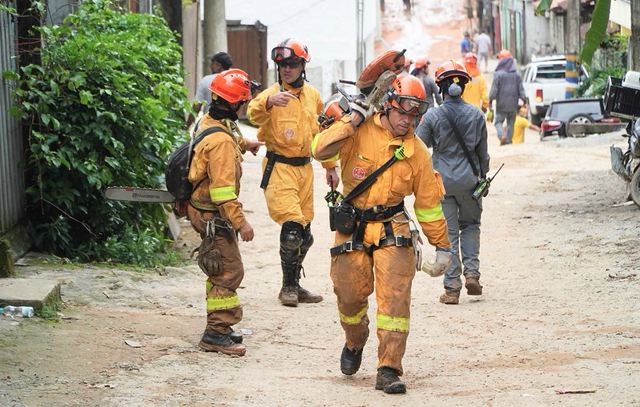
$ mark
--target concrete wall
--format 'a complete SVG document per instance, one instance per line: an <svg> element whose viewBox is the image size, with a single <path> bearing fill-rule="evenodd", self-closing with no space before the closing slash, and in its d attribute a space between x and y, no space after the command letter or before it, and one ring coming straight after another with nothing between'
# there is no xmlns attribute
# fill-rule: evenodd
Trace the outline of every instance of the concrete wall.
<svg viewBox="0 0 640 407"><path fill-rule="evenodd" d="M549 19L543 16L535 16L535 4L533 3L527 2L524 10L525 28L525 32L524 57L525 61L529 62L533 56L539 56L551 54L552 42L553 42L550 36Z"/></svg>

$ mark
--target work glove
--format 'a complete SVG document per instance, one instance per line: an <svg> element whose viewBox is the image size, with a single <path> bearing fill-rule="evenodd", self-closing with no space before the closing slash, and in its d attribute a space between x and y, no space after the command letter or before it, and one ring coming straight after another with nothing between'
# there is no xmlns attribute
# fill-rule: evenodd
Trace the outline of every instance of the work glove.
<svg viewBox="0 0 640 407"><path fill-rule="evenodd" d="M371 106L367 106L364 102L356 101L349 103L350 108L352 113L354 113L359 116L361 120L356 123L356 127L359 127L363 123L371 116L373 112L373 108Z"/></svg>
<svg viewBox="0 0 640 407"><path fill-rule="evenodd" d="M436 250L436 261L433 267L432 276L436 277L438 276L442 276L451 265L451 258L452 256L450 251Z"/></svg>

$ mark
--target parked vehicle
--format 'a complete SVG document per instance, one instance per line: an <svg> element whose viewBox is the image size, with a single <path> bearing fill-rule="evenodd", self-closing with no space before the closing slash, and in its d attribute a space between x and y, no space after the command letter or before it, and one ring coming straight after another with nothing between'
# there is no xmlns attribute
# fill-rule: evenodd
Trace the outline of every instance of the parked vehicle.
<svg viewBox="0 0 640 407"><path fill-rule="evenodd" d="M622 149L613 145L610 147L612 170L627 182L629 197L634 203L640 207L640 86L640 72L628 71L623 80L616 78L609 78L605 94L605 102L606 110L617 116L632 120L628 123L624 137L628 137L627 150L623 153Z"/></svg>
<svg viewBox="0 0 640 407"><path fill-rule="evenodd" d="M605 110L603 102L601 98L582 98L551 102L550 106L544 119L541 124L541 140L545 137L556 135L562 138L570 136L575 136L596 133L601 133L618 130L622 127L621 120L616 117L611 117Z"/></svg>
<svg viewBox="0 0 640 407"><path fill-rule="evenodd" d="M552 101L565 100L565 90L568 84L565 80L566 64L566 59L564 55L559 55L539 58L536 58L526 66L523 72L523 86L529 102L529 111L530 121L538 126L545 115ZM579 82L589 75L584 67L580 66L580 73Z"/></svg>

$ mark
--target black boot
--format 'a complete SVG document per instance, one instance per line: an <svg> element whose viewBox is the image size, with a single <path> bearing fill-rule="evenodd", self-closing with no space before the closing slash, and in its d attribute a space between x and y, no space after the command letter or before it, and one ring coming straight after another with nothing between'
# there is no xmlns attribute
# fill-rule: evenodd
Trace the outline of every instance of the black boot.
<svg viewBox="0 0 640 407"><path fill-rule="evenodd" d="M340 360L340 364L341 372L346 375L352 375L356 373L359 369L361 364L363 349L357 350L358 349L352 350L348 349L346 343L343 348Z"/></svg>
<svg viewBox="0 0 640 407"><path fill-rule="evenodd" d="M386 394L397 394L406 393L406 388L405 384L401 381L396 370L387 366L378 368L378 370L375 389L379 390L383 390Z"/></svg>
<svg viewBox="0 0 640 407"><path fill-rule="evenodd" d="M302 265L308 251L312 245L314 241L313 236L310 230L310 223L304 228L304 237L302 243L300 247L298 258L298 268L296 284L298 288L298 302L303 303L317 303L323 301L323 296L316 294L314 294L303 288L299 285L299 281L301 277L301 273L303 269Z"/></svg>
<svg viewBox="0 0 640 407"><path fill-rule="evenodd" d="M235 343L236 343L240 344L243 343L243 337L242 333L233 331L229 334L230 339Z"/></svg>
<svg viewBox="0 0 640 407"><path fill-rule="evenodd" d="M280 253L283 276L283 284L279 295L279 299L284 306L298 306L298 285L299 259L300 249L304 239L304 229L301 224L291 221L283 222L280 238Z"/></svg>
<svg viewBox="0 0 640 407"><path fill-rule="evenodd" d="M205 351L218 352L230 355L241 356L245 355L246 351L246 347L240 343L234 342L229 334L224 334L212 331L205 331L199 344L200 348Z"/></svg>

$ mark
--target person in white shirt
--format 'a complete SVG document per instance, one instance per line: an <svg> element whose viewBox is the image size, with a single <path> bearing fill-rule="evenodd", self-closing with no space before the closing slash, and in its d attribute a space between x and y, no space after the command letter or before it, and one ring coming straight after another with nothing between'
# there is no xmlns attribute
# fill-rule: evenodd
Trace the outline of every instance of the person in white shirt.
<svg viewBox="0 0 640 407"><path fill-rule="evenodd" d="M488 70L488 58L492 48L491 38L482 30L475 40L476 48L476 52L478 56L478 60L481 64L484 59L484 72L486 73Z"/></svg>

